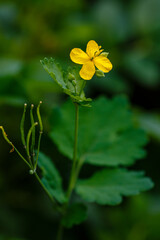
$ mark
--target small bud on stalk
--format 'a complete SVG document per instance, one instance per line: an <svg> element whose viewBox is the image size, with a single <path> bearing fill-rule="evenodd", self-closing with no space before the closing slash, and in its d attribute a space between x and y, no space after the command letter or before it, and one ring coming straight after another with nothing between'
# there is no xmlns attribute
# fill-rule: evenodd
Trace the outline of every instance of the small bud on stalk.
<svg viewBox="0 0 160 240"><path fill-rule="evenodd" d="M108 57L109 53L110 52L103 52L99 55L106 57Z"/></svg>
<svg viewBox="0 0 160 240"><path fill-rule="evenodd" d="M72 83L75 88L76 85L76 81L74 80L73 79Z"/></svg>
<svg viewBox="0 0 160 240"><path fill-rule="evenodd" d="M68 76L68 80L71 81L75 80L75 76L73 74L69 73Z"/></svg>
<svg viewBox="0 0 160 240"><path fill-rule="evenodd" d="M100 70L96 70L95 74L96 74L97 77L105 77L105 76L104 72Z"/></svg>

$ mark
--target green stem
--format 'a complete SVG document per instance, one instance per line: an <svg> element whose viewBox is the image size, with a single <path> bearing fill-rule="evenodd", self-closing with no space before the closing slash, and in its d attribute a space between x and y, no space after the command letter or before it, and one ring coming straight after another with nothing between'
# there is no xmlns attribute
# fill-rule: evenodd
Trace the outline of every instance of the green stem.
<svg viewBox="0 0 160 240"><path fill-rule="evenodd" d="M77 154L78 136L78 131L79 113L79 106L76 102L75 105L75 125L74 142L73 159L73 161L71 173L69 184L66 196L67 196L67 202L64 204L63 209L62 216L64 216L68 207L71 195L75 185L77 177L77 173L76 169L77 165ZM60 222L59 226L56 240L62 240L63 235L63 231L64 229L62 223Z"/></svg>
<svg viewBox="0 0 160 240"><path fill-rule="evenodd" d="M64 229L62 223L61 225L61 221L58 228L57 236L56 240L62 240L63 232Z"/></svg>
<svg viewBox="0 0 160 240"><path fill-rule="evenodd" d="M24 107L24 109L21 121L20 126L21 137L22 143L25 149L26 147L26 143L24 129L25 116L26 112L27 105L25 102Z"/></svg>
<svg viewBox="0 0 160 240"><path fill-rule="evenodd" d="M76 102L75 105L75 127L74 142L73 160L73 164L72 167L70 180L68 189L67 194L68 202L69 200L70 197L75 184L75 174L76 170L77 156L77 152L78 136L78 128L79 112L79 106Z"/></svg>
<svg viewBox="0 0 160 240"><path fill-rule="evenodd" d="M44 185L36 172L34 172L34 174L36 178L42 187L45 192L48 196L51 201L56 209L61 212L61 208L57 205L57 203L54 199L50 194L49 192Z"/></svg>
<svg viewBox="0 0 160 240"><path fill-rule="evenodd" d="M84 159L80 159L77 165L75 175L75 182L76 180L77 178L78 180L78 177L84 162Z"/></svg>
<svg viewBox="0 0 160 240"><path fill-rule="evenodd" d="M45 187L41 180L36 172L34 172L34 174L36 178L46 193L51 201L52 201L53 205L55 206L57 210L61 212L61 208L57 205L57 203L53 198ZM18 155L19 155L28 166L31 170L32 168L32 167L21 154L15 147L16 146L13 146Z"/></svg>
<svg viewBox="0 0 160 240"><path fill-rule="evenodd" d="M4 138L7 142L9 144L12 146L13 150L15 150L17 153L21 158L28 166L30 169L31 167L31 166L27 161L21 154L18 150L9 139L7 136L7 135L3 127L4 126L0 126L1 131L2 129L2 134Z"/></svg>
<svg viewBox="0 0 160 240"><path fill-rule="evenodd" d="M28 166L30 169L31 167L31 166L27 161L21 154L15 147L13 144L13 146L14 148L17 153L21 158Z"/></svg>

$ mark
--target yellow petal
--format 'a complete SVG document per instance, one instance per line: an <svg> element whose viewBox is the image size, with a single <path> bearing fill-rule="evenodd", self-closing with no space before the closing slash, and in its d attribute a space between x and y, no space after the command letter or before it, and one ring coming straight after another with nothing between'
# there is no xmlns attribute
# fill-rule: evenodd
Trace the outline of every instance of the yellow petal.
<svg viewBox="0 0 160 240"><path fill-rule="evenodd" d="M89 61L85 63L82 67L80 71L80 75L82 79L83 78L85 80L90 80L93 76L95 72L95 67L93 62L91 61Z"/></svg>
<svg viewBox="0 0 160 240"><path fill-rule="evenodd" d="M93 40L90 40L87 45L86 51L89 57L92 58L95 56L95 53L99 53L99 47L97 43Z"/></svg>
<svg viewBox="0 0 160 240"><path fill-rule="evenodd" d="M70 57L72 61L78 64L83 64L89 60L89 58L87 54L79 48L75 48L73 49L72 49L70 53Z"/></svg>
<svg viewBox="0 0 160 240"><path fill-rule="evenodd" d="M106 73L110 71L112 68L112 64L109 59L103 56L99 56L95 57L93 61L94 61L96 67L100 70Z"/></svg>

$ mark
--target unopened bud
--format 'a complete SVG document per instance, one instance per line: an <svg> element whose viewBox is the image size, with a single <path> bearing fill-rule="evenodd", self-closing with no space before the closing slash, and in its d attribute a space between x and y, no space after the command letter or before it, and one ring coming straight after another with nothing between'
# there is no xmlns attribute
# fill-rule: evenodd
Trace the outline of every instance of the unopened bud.
<svg viewBox="0 0 160 240"><path fill-rule="evenodd" d="M76 85L76 81L74 80L73 79L72 83L75 88Z"/></svg>
<svg viewBox="0 0 160 240"><path fill-rule="evenodd" d="M108 57L109 53L110 52L103 52L99 55L106 57Z"/></svg>
<svg viewBox="0 0 160 240"><path fill-rule="evenodd" d="M33 175L34 173L34 171L33 170L29 170L29 174Z"/></svg>
<svg viewBox="0 0 160 240"><path fill-rule="evenodd" d="M97 77L105 77L104 72L100 70L96 70L95 74L96 74Z"/></svg>
<svg viewBox="0 0 160 240"><path fill-rule="evenodd" d="M68 76L68 80L71 81L75 80L75 76L73 74L69 73Z"/></svg>

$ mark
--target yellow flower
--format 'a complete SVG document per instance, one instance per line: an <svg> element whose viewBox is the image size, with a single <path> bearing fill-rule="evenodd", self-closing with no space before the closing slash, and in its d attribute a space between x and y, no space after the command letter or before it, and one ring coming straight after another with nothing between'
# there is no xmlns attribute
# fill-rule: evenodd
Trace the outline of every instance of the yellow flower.
<svg viewBox="0 0 160 240"><path fill-rule="evenodd" d="M105 56L103 56L103 52L101 55L102 50L100 45L99 47L98 45L94 40L90 40L87 45L86 52L86 53L82 50L80 48L76 48L72 49L70 53L70 57L72 61L78 64L82 64L83 65L80 71L80 76L85 80L90 80L93 76L95 73L95 66L100 70L104 72L105 73L109 72L112 68L112 65L108 58Z"/></svg>

